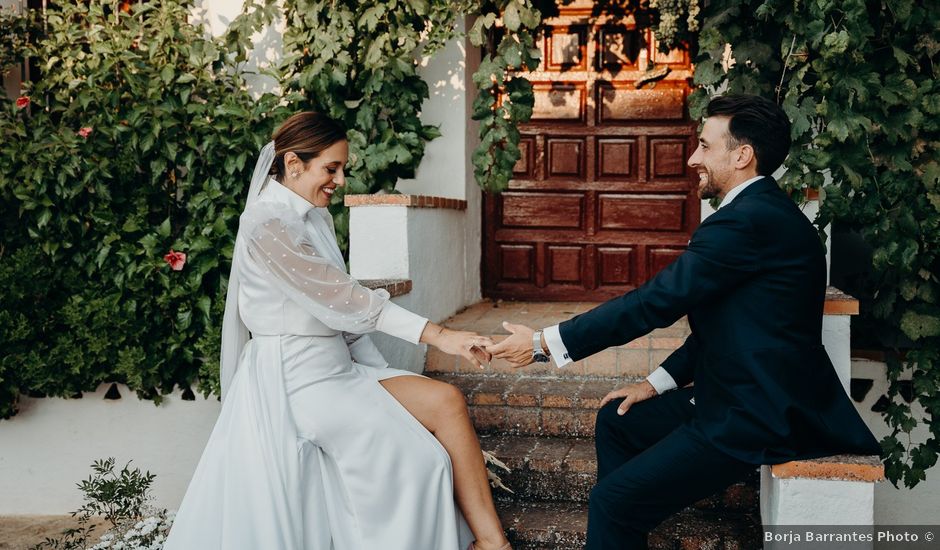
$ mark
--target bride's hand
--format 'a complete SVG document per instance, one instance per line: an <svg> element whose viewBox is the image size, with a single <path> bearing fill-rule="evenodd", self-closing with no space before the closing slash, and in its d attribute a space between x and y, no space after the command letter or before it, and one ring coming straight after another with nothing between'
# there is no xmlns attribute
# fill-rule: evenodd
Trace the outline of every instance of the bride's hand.
<svg viewBox="0 0 940 550"><path fill-rule="evenodd" d="M481 336L475 332L451 330L429 322L422 334L420 342L432 345L445 353L462 356L476 366L482 368L482 363L488 363L492 357L484 348L493 345L493 341L489 337Z"/></svg>

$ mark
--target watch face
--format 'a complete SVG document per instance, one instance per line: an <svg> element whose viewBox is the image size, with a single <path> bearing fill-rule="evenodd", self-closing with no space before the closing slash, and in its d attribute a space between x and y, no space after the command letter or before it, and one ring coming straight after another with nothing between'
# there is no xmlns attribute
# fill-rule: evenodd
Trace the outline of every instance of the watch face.
<svg viewBox="0 0 940 550"><path fill-rule="evenodd" d="M543 353L535 353L533 356L533 361L535 362L544 363L549 361L550 360L549 356Z"/></svg>

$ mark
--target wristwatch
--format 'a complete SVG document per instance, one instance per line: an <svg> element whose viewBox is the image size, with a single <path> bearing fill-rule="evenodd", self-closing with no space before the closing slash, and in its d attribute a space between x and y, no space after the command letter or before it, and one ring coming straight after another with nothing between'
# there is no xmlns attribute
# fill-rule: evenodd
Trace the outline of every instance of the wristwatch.
<svg viewBox="0 0 940 550"><path fill-rule="evenodd" d="M542 330L536 330L533 335L533 354L532 361L539 363L545 363L550 361L550 355L547 351L543 350L541 344Z"/></svg>

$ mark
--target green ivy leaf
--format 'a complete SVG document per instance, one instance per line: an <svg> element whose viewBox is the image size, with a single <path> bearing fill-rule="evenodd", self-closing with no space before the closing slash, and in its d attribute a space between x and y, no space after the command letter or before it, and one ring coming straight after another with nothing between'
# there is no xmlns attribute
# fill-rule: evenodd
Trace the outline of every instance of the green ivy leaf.
<svg viewBox="0 0 940 550"><path fill-rule="evenodd" d="M913 311L907 311L902 315L901 322L901 330L910 338L915 341L921 338L926 337L940 336L940 319L934 316L921 314Z"/></svg>
<svg viewBox="0 0 940 550"><path fill-rule="evenodd" d="M505 10L503 13L503 22L507 30L511 32L516 32L519 30L522 23L519 6L516 0L510 0L506 6Z"/></svg>
<svg viewBox="0 0 940 550"><path fill-rule="evenodd" d="M162 238L167 238L170 236L171 226L171 222L169 218L166 218L157 228L157 235Z"/></svg>

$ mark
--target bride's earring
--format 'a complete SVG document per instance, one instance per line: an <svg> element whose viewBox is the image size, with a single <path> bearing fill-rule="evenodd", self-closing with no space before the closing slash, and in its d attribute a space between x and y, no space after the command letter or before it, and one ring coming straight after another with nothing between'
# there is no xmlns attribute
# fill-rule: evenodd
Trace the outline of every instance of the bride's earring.
<svg viewBox="0 0 940 550"><path fill-rule="evenodd" d="M294 179L296 179L299 175L299 173L295 171L291 171L290 176Z"/></svg>

